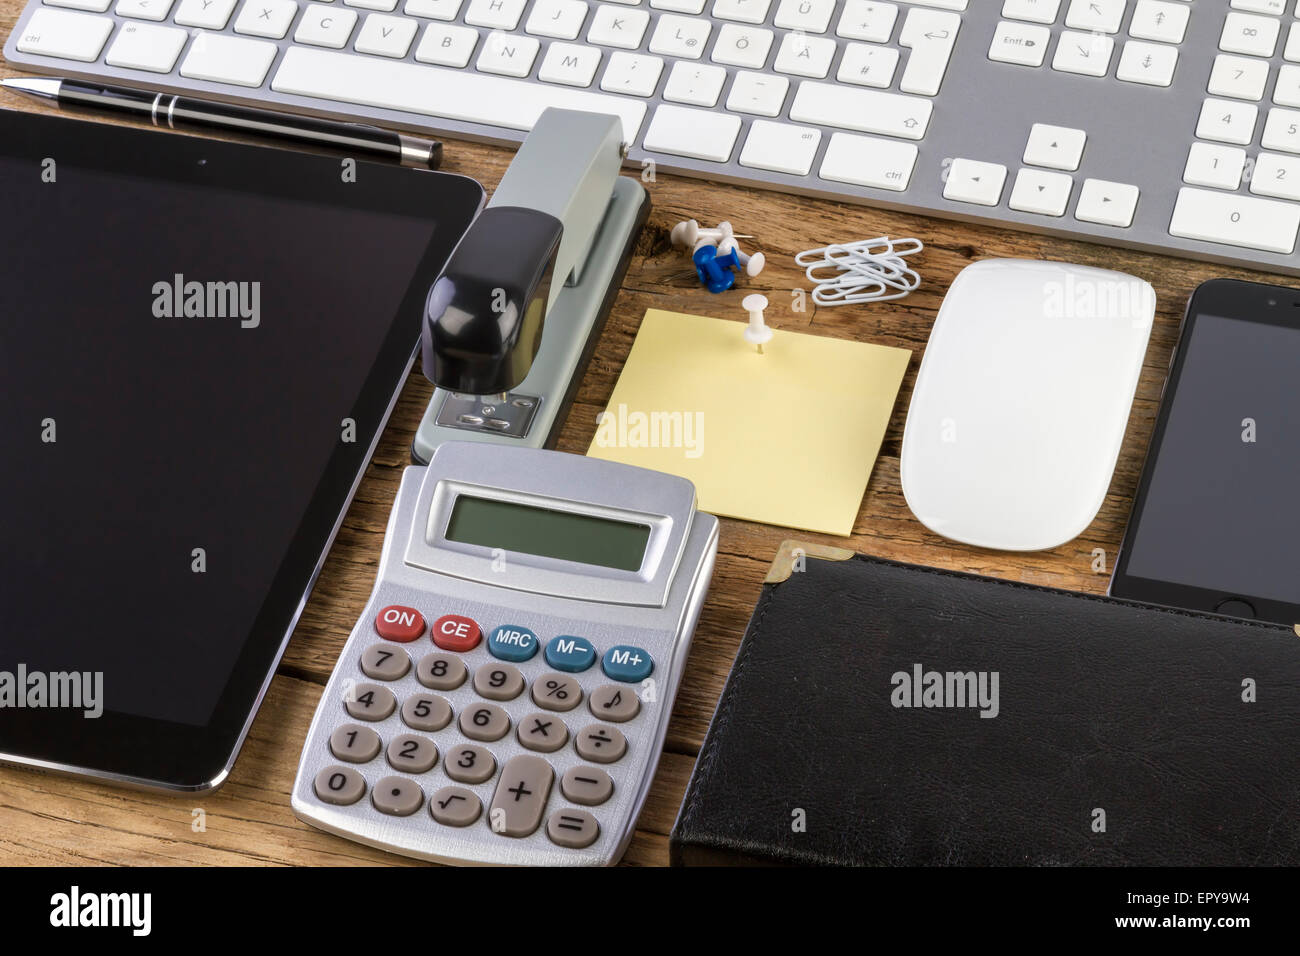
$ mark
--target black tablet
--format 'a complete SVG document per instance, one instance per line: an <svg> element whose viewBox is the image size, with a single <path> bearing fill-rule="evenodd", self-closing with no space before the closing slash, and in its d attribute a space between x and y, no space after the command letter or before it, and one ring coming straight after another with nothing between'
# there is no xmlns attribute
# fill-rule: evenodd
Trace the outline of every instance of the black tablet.
<svg viewBox="0 0 1300 956"><path fill-rule="evenodd" d="M211 789L226 777L412 362L426 291L484 201L481 186L465 177L0 110L0 353L3 357L0 500L0 760L172 789Z"/></svg>
<svg viewBox="0 0 1300 956"><path fill-rule="evenodd" d="M1291 625L1300 622L1300 373L1300 290L1234 280L1212 280L1198 287L1189 302L1129 524L1111 583L1111 595L1165 605Z"/></svg>

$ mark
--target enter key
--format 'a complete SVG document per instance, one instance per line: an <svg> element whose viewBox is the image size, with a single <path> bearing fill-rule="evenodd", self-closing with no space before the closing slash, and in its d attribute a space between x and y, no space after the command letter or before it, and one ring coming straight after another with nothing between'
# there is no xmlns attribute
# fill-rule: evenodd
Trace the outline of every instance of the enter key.
<svg viewBox="0 0 1300 956"><path fill-rule="evenodd" d="M956 14L937 10L913 9L909 12L900 35L899 44L911 51L900 85L902 92L932 96L938 93L945 74L962 18Z"/></svg>

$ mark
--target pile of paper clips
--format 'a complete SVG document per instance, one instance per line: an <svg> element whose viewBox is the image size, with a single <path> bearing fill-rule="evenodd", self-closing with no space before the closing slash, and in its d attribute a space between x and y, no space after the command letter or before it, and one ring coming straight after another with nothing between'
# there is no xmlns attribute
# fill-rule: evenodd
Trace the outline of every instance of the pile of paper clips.
<svg viewBox="0 0 1300 956"><path fill-rule="evenodd" d="M799 253L795 257L796 264L805 268L806 277L814 284L812 296L815 304L827 306L896 300L904 297L919 286L921 279L919 274L907 264L907 258L922 252L923 243L915 238L892 239L887 236L848 243L837 243Z"/></svg>

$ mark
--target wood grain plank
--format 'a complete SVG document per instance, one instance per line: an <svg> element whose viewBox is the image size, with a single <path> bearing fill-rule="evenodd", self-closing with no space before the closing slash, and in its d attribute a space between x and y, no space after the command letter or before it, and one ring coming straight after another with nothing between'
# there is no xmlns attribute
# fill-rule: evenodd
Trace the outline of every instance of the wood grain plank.
<svg viewBox="0 0 1300 956"><path fill-rule="evenodd" d="M647 307L745 319L737 303L744 292L760 290L770 298L769 322L775 327L909 348L915 352L852 534L846 539L724 519L717 568L669 729L667 747L625 865L665 865L667 835L769 563L782 539L796 537L911 562L1096 593L1104 592L1108 575L1093 572L1094 548L1106 554L1106 572L1120 542L1152 427L1164 375L1186 298L1199 282L1220 275L1259 279L1258 274L1084 243L661 175L648 187L655 207L637 244L628 275L558 442L561 449L582 454L595 434L595 418L608 400ZM926 530L910 515L899 488L898 459L907 405L922 351L944 292L960 268L987 256L1057 259L1129 272L1150 280L1157 290L1159 312L1114 480L1099 516L1077 540L1052 551L1022 556L953 545ZM193 797L160 796L11 768L0 769L0 864L405 864L409 862L312 829L291 816L288 799L299 752L319 691L372 587L389 510L431 387L414 367L228 784L217 793ZM923 286L902 302L795 312L793 291L808 286L792 258L797 251L826 243L883 234L920 236L927 246L918 263ZM684 253L671 247L668 231L683 218L732 221L769 259L764 273L734 293L714 297L700 287ZM447 144L445 168L496 184L511 156L505 149L452 141ZM22 0L0 0L0 34L8 35L22 6ZM26 99L0 93L0 108L42 109ZM206 812L206 832L191 830L194 809ZM0 229L21 234L22 223L6 222ZM0 77L21 72L0 61Z"/></svg>

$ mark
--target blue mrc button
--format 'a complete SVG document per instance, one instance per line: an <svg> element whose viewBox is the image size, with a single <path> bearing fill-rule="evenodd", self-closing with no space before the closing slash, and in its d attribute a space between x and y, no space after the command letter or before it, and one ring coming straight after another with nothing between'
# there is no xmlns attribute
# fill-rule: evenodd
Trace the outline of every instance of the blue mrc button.
<svg viewBox="0 0 1300 956"><path fill-rule="evenodd" d="M550 666L560 671L573 672L584 671L594 664L596 655L593 645L585 638L568 635L561 635L551 640L546 646L545 659Z"/></svg>
<svg viewBox="0 0 1300 956"><path fill-rule="evenodd" d="M606 651L602 660L602 667L606 675L612 679L623 682L639 682L646 679L654 669L654 661L647 652L636 646L614 646Z"/></svg>
<svg viewBox="0 0 1300 956"><path fill-rule="evenodd" d="M534 632L527 628L513 625L501 625L494 630L488 642L488 650L496 658L512 662L522 662L531 659L536 653L540 645L539 640Z"/></svg>

